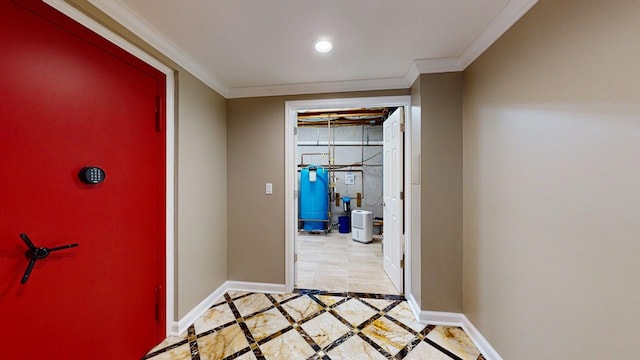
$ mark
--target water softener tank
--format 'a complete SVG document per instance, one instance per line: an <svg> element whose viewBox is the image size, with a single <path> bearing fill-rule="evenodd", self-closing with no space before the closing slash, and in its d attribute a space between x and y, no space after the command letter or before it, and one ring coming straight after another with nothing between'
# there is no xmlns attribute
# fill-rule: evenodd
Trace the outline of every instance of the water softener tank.
<svg viewBox="0 0 640 360"><path fill-rule="evenodd" d="M328 194L328 171L324 168L315 165L311 165L301 170L300 179L300 218L304 223L303 229L306 231L312 231L325 230L328 225L328 205L329 201Z"/></svg>

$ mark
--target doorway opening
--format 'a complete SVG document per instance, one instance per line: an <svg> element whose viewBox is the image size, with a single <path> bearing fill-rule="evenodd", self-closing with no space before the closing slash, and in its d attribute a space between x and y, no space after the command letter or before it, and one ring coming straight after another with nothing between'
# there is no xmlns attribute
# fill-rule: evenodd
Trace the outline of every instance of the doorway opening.
<svg viewBox="0 0 640 360"><path fill-rule="evenodd" d="M386 216L384 193L391 189L383 183L395 183L398 199L404 190L404 179L409 178L401 150L409 138L402 114L409 114L410 96L324 100L294 101L286 103L286 202L286 288L307 288L340 292L359 292L393 294L402 294L410 289L410 270L404 263L404 254L410 253L408 235L403 233L410 218L402 215L409 201L400 201L398 223L393 230L385 227ZM393 129L385 129L391 117L395 119L400 140L396 146L396 166L389 166L393 159L385 155L386 139ZM392 247L396 248L394 257L389 256ZM390 266L400 270L389 274Z"/></svg>
<svg viewBox="0 0 640 360"><path fill-rule="evenodd" d="M296 240L296 288L302 288L341 291L395 294L399 292L383 270L382 242L383 238L383 123L397 107L387 108L359 108L300 111L297 116L297 135L296 148L299 196L298 229Z"/></svg>

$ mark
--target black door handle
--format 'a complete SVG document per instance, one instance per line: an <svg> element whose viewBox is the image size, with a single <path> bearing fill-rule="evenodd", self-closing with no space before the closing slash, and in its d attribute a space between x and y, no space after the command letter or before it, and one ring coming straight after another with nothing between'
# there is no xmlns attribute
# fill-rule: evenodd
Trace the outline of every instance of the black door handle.
<svg viewBox="0 0 640 360"><path fill-rule="evenodd" d="M37 260L40 260L45 258L52 252L71 248L79 246L77 243L69 244L52 248L42 247L36 247L29 238L25 232L19 235L27 246L28 250L25 252L25 256L29 261L29 263L22 278L20 283L24 284L27 282Z"/></svg>

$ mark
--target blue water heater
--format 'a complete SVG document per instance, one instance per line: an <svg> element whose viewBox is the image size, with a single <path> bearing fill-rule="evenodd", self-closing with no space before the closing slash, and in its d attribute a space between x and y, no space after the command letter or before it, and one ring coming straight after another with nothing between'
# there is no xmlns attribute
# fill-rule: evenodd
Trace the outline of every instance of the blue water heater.
<svg viewBox="0 0 640 360"><path fill-rule="evenodd" d="M325 168L315 165L311 165L302 169L300 175L300 218L304 223L304 231L325 230L328 226L328 222L329 214L328 209L329 201L328 192L329 188L328 183L328 172ZM306 221L306 219L315 220L317 221Z"/></svg>

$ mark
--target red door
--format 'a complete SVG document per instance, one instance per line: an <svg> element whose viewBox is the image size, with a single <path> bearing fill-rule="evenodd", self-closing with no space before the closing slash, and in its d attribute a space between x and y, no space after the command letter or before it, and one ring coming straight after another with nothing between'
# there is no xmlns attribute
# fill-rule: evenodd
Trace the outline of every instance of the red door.
<svg viewBox="0 0 640 360"><path fill-rule="evenodd" d="M163 338L164 332L164 252L164 182L165 140L159 106L165 89L164 75L40 2L30 0L0 1L0 263L0 358L8 359L138 359ZM79 243L78 247L50 252L45 258L41 249L27 283L20 283L30 260L25 253L27 249L22 232L37 246L51 249L70 243ZM97 184L84 184L78 174L85 165L104 169L104 181Z"/></svg>

